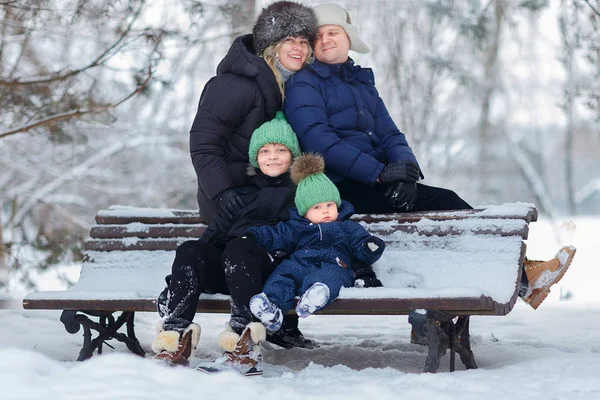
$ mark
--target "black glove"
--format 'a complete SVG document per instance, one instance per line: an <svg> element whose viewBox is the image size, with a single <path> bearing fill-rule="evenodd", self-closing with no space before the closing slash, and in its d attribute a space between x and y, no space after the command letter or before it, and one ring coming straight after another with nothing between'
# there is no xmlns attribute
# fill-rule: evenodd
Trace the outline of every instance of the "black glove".
<svg viewBox="0 0 600 400"><path fill-rule="evenodd" d="M271 253L270 253L274 258L279 259L283 259L288 257L289 255L288 253L282 250L277 250Z"/></svg>
<svg viewBox="0 0 600 400"><path fill-rule="evenodd" d="M249 231L245 231L241 237L241 238L256 243L256 235L253 233Z"/></svg>
<svg viewBox="0 0 600 400"><path fill-rule="evenodd" d="M382 282L377 278L372 266L362 261L356 260L352 266L355 274L355 279L354 286L359 288L364 287L368 288L371 287L383 287Z"/></svg>
<svg viewBox="0 0 600 400"><path fill-rule="evenodd" d="M417 191L417 186L416 182L398 182L390 185L385 194L388 198L388 202L394 207L400 210L410 211L413 207L416 199Z"/></svg>
<svg viewBox="0 0 600 400"><path fill-rule="evenodd" d="M228 219L231 219L235 213L245 205L241 197L240 197L238 189L234 188L230 188L222 192L219 197L218 202L220 208L225 214Z"/></svg>
<svg viewBox="0 0 600 400"><path fill-rule="evenodd" d="M389 184L401 181L410 182L417 182L422 175L418 166L414 163L410 161L395 161L385 166L382 172L379 176L379 182L383 184Z"/></svg>

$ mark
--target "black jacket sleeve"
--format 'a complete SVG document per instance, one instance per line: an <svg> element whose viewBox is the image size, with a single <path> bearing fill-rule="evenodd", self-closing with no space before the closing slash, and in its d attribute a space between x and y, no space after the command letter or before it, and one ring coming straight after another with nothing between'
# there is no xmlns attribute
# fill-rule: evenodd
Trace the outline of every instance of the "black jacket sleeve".
<svg viewBox="0 0 600 400"><path fill-rule="evenodd" d="M197 113L190 131L190 150L192 161L200 186L209 198L214 199L223 191L234 186L227 158L227 151L233 135L242 124L255 105L256 87L252 81L232 74L224 74L213 78L207 83L201 96Z"/></svg>

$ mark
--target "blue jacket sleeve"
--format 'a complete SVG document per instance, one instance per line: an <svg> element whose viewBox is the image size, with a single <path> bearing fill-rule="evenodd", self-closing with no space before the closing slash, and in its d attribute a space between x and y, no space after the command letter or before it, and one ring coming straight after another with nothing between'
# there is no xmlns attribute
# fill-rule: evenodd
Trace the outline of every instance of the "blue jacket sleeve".
<svg viewBox="0 0 600 400"><path fill-rule="evenodd" d="M290 254L295 250L298 240L294 231L288 222L280 222L273 226L262 226L252 227L247 230L255 236L257 244L265 248L269 252L273 252L279 250L285 251L286 253Z"/></svg>
<svg viewBox="0 0 600 400"><path fill-rule="evenodd" d="M385 248L385 243L380 238L373 236L360 224L354 221L345 221L345 228L349 236L355 259L362 261L370 265L376 262L381 256ZM369 240L373 241L378 246L377 250L373 251L368 247L367 242Z"/></svg>
<svg viewBox="0 0 600 400"><path fill-rule="evenodd" d="M314 152L322 154L326 162L326 169L341 175L368 185L374 185L377 178L385 166L374 158L340 139L332 130L328 123L328 117L324 99L317 84L307 79L294 79L286 85L286 100L284 106L284 112L288 121L297 135L302 149L307 152Z"/></svg>
<svg viewBox="0 0 600 400"><path fill-rule="evenodd" d="M379 139L382 141L384 150L384 157L388 164L395 161L412 161L418 166L417 159L409 145L405 136L397 127L390 115L382 99L378 97L375 119L375 131Z"/></svg>

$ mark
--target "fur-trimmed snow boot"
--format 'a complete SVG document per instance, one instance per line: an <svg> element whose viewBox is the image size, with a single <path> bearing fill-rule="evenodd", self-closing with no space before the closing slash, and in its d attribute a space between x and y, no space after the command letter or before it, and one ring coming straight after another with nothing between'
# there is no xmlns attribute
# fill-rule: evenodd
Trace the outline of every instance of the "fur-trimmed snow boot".
<svg viewBox="0 0 600 400"><path fill-rule="evenodd" d="M189 359L197 346L200 338L201 329L199 325L195 323L191 323L181 334L177 331L171 330L164 330L163 322L159 321L157 325L157 335L152 344L152 350L157 353L154 359L158 360L168 365L176 366L177 365L185 366L189 365Z"/></svg>
<svg viewBox="0 0 600 400"><path fill-rule="evenodd" d="M528 287L526 293L521 297L525 302L536 310L549 294L551 286L559 282L566 272L572 261L576 251L575 247L569 246L562 247L554 258L548 261L526 260L524 264L524 268L528 282Z"/></svg>
<svg viewBox="0 0 600 400"><path fill-rule="evenodd" d="M247 325L247 326L239 337L235 332L229 331L222 332L219 337L219 344L225 351L221 357L210 363L202 363L195 368L201 372L210 373L216 373L226 371L234 371L246 376L263 375L263 363L260 343L266 339L266 328L260 323L254 322ZM237 337L236 341L232 340Z"/></svg>

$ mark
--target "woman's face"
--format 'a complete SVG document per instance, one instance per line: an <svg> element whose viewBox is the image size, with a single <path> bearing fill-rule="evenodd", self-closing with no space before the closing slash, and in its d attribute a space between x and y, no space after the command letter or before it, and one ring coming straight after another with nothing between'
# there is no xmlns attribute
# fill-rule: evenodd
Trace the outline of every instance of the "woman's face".
<svg viewBox="0 0 600 400"><path fill-rule="evenodd" d="M289 170L292 160L292 155L290 151L285 145L270 143L264 145L259 149L257 157L257 162L262 173L271 177L276 177L285 173Z"/></svg>
<svg viewBox="0 0 600 400"><path fill-rule="evenodd" d="M278 57L281 64L288 70L295 72L300 70L307 60L309 52L309 44L307 39L303 37L288 37L282 41L278 51Z"/></svg>

